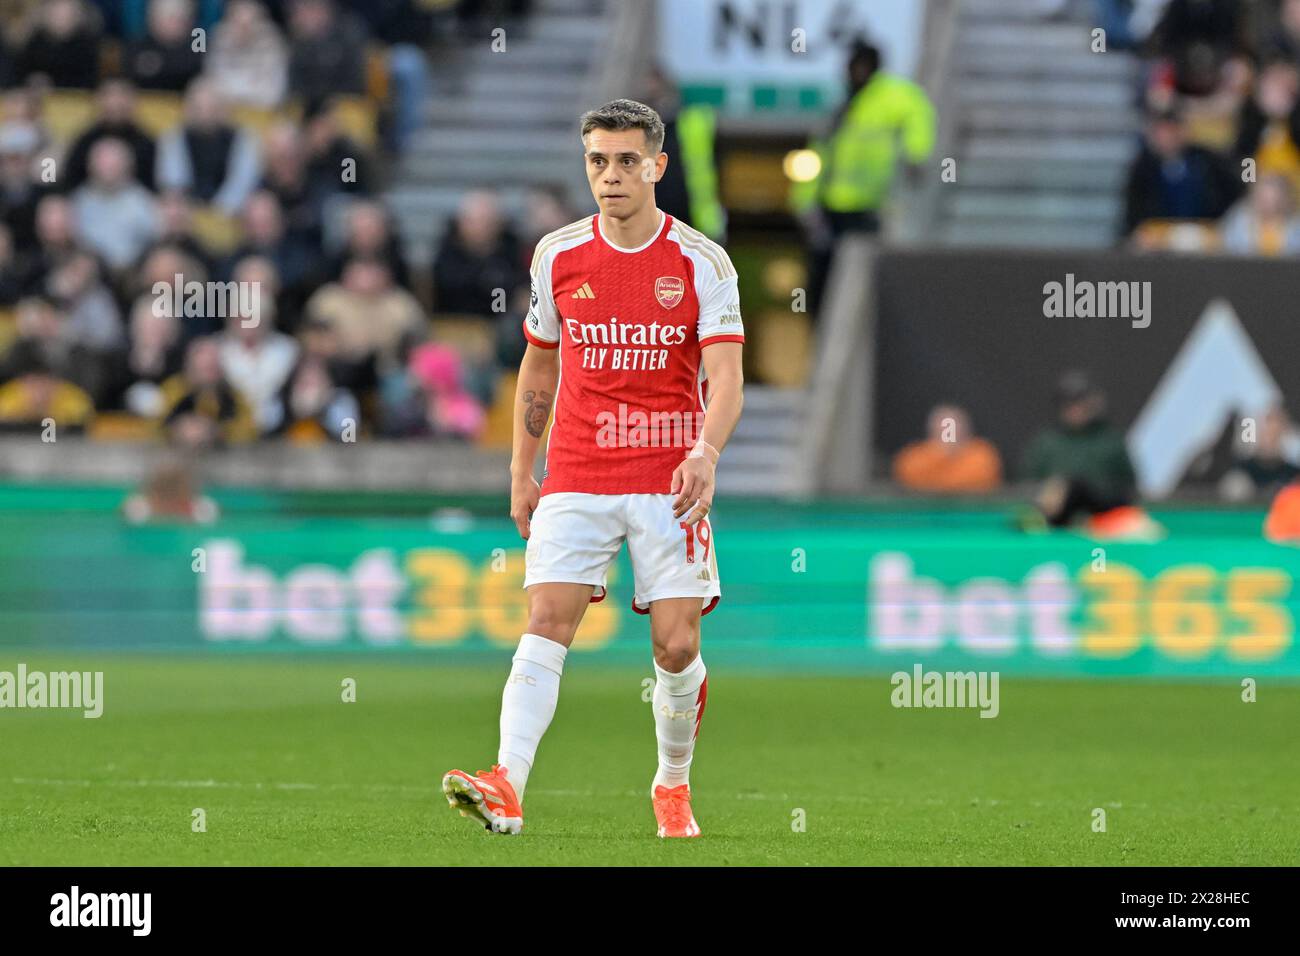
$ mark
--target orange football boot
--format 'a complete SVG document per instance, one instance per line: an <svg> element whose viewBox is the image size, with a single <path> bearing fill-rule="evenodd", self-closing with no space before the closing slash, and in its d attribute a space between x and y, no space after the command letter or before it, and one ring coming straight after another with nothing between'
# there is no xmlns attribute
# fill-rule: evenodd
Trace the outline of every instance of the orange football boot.
<svg viewBox="0 0 1300 956"><path fill-rule="evenodd" d="M701 831L692 813L689 785L685 784L670 788L660 785L654 787L652 798L653 806L658 825L658 836L662 838L697 837L701 835Z"/></svg>
<svg viewBox="0 0 1300 956"><path fill-rule="evenodd" d="M450 806L458 810L462 816L481 822L489 832L518 835L523 827L522 809L514 789L508 780L506 767L497 764L489 771L480 771L472 776L460 770L453 770L444 775L442 788Z"/></svg>

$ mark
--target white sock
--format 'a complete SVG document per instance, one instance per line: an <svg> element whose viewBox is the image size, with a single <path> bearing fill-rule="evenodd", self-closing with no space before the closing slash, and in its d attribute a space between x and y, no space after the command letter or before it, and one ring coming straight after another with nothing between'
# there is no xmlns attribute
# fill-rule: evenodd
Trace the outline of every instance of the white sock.
<svg viewBox="0 0 1300 956"><path fill-rule="evenodd" d="M513 658L513 666L503 692L500 720L500 743L497 762L507 769L507 778L521 801L538 746L554 715L563 665L567 650L563 645L536 634L526 633L522 637Z"/></svg>
<svg viewBox="0 0 1300 956"><path fill-rule="evenodd" d="M700 719L704 711L707 689L706 670L701 657L697 656L685 669L678 673L671 673L654 664L657 678L652 700L658 746L658 769L651 788L658 786L673 787L689 783L689 772Z"/></svg>

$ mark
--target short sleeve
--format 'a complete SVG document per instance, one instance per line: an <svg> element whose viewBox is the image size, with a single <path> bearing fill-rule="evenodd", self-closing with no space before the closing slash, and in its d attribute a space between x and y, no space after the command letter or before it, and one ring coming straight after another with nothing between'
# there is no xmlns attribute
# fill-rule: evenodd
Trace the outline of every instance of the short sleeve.
<svg viewBox="0 0 1300 956"><path fill-rule="evenodd" d="M728 269L721 278L713 268L700 269L697 293L699 304L698 339L702 345L724 342L744 342L744 332L739 302L738 281L734 269Z"/></svg>
<svg viewBox="0 0 1300 956"><path fill-rule="evenodd" d="M552 349L558 347L560 335L559 318L552 293L550 271L553 260L551 256L543 256L536 264L531 274L530 306L524 322L525 337L531 344L543 348Z"/></svg>

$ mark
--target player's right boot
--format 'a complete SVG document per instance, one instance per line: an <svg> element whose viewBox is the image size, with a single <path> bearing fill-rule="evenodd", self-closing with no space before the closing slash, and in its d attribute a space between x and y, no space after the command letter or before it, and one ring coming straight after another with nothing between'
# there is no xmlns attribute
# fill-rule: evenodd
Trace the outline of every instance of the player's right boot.
<svg viewBox="0 0 1300 956"><path fill-rule="evenodd" d="M689 838L701 836L701 831L692 813L690 788L686 784L670 788L659 785L653 786L652 803L658 826L657 836L664 838Z"/></svg>
<svg viewBox="0 0 1300 956"><path fill-rule="evenodd" d="M451 807L458 810L462 816L480 822L489 832L518 835L523 827L522 809L513 787L507 779L506 767L493 765L491 771L480 771L472 776L460 770L452 770L443 777L442 788Z"/></svg>

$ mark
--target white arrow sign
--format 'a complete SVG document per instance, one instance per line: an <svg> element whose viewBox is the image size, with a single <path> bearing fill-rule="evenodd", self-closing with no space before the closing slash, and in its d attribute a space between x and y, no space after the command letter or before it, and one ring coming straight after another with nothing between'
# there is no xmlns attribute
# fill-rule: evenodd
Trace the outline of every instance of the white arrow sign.
<svg viewBox="0 0 1300 956"><path fill-rule="evenodd" d="M1281 392L1231 305L1224 299L1211 300L1128 433L1127 445L1143 496L1159 499L1173 491L1193 460L1220 435L1226 418L1234 413L1259 417L1281 399Z"/></svg>

